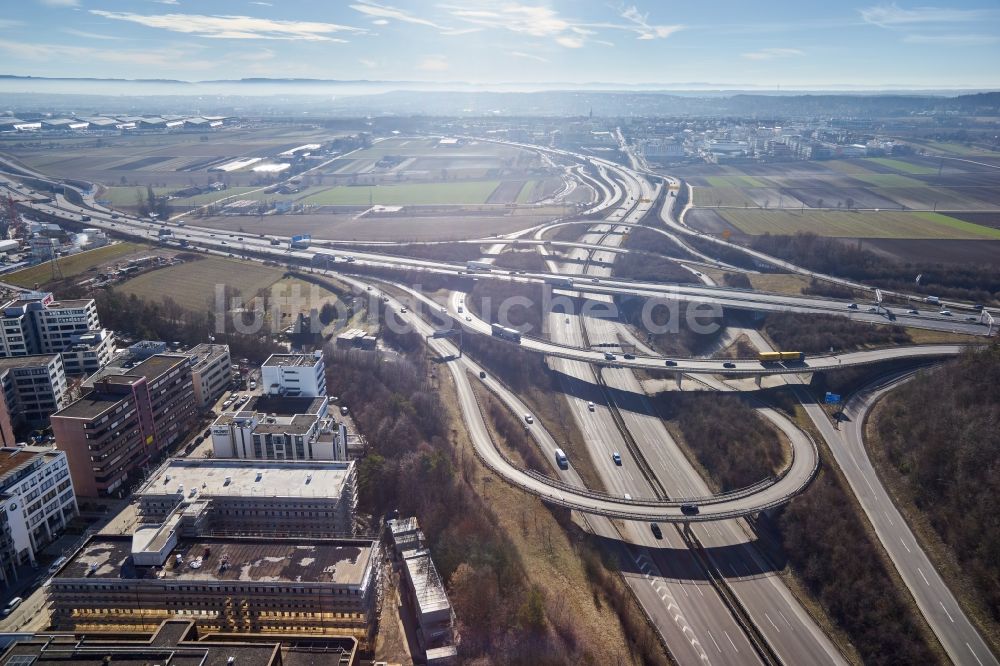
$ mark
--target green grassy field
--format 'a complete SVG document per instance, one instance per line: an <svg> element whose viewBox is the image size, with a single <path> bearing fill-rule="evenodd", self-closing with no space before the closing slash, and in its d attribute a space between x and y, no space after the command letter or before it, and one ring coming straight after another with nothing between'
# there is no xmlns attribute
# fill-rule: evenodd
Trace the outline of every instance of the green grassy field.
<svg viewBox="0 0 1000 666"><path fill-rule="evenodd" d="M903 173L915 175L927 175L936 173L938 169L928 166L915 164L896 159L884 158L869 158L867 161L879 164Z"/></svg>
<svg viewBox="0 0 1000 666"><path fill-rule="evenodd" d="M256 187L231 187L218 192L209 192L190 197L173 199L169 202L174 205L191 206L206 205L222 199L240 195L252 190L260 189Z"/></svg>
<svg viewBox="0 0 1000 666"><path fill-rule="evenodd" d="M337 186L329 188L303 199L301 203L316 205L365 205L369 203L389 205L474 204L484 204L501 181L492 180L488 181L464 181L418 184L400 184L372 186Z"/></svg>
<svg viewBox="0 0 1000 666"><path fill-rule="evenodd" d="M774 234L794 234L800 232L812 232L822 236L837 237L920 239L1000 239L1000 230L977 225L936 213L892 211L869 212L843 211L821 211L803 212L783 210L719 210L723 218L743 232L751 235Z"/></svg>
<svg viewBox="0 0 1000 666"><path fill-rule="evenodd" d="M259 290L268 288L283 276L283 270L264 266L254 263L211 256L205 258L149 272L127 281L117 288L126 294L134 294L143 300L160 301L166 295L190 311L204 311L214 303L216 285L225 285L239 290L245 301L253 298Z"/></svg>
<svg viewBox="0 0 1000 666"><path fill-rule="evenodd" d="M64 277L68 278L85 273L90 269L112 262L118 258L148 250L150 246L127 242L121 242L57 259ZM48 261L38 265L11 273L3 277L2 281L25 287L32 288L36 283L42 285L50 281L52 276L52 269Z"/></svg>

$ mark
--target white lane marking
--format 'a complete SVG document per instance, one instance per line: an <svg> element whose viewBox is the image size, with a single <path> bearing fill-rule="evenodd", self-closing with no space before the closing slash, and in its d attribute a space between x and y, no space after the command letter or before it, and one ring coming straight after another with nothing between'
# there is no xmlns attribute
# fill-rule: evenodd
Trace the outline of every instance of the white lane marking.
<svg viewBox="0 0 1000 666"><path fill-rule="evenodd" d="M766 611L764 614L766 618L769 622L775 629L777 631L780 633L780 629L778 627L769 616Z"/></svg>
<svg viewBox="0 0 1000 666"><path fill-rule="evenodd" d="M729 641L733 648L735 652L739 653L739 651L735 644L732 640L727 631L723 630L726 637Z"/></svg>
<svg viewBox="0 0 1000 666"><path fill-rule="evenodd" d="M867 476L864 476L865 480L873 495L873 500L877 502L877 498L874 497L875 492L874 488L871 483L871 482Z"/></svg>
<svg viewBox="0 0 1000 666"><path fill-rule="evenodd" d="M951 622L954 623L954 620L944 605L943 602L939 601L939 604L944 611Z"/></svg>
<svg viewBox="0 0 1000 666"><path fill-rule="evenodd" d="M966 641L966 646L968 647L970 651L976 659L980 666L984 666L983 663L971 646Z"/></svg>
<svg viewBox="0 0 1000 666"><path fill-rule="evenodd" d="M786 623L790 629L794 629L788 620L786 616L784 616L783 612L779 609L778 611L782 618Z"/></svg>
<svg viewBox="0 0 1000 666"><path fill-rule="evenodd" d="M929 582L928 580L922 571L922 569L918 567L918 571L923 579L925 583L925 584L929 586Z"/></svg>
<svg viewBox="0 0 1000 666"><path fill-rule="evenodd" d="M707 632L718 651L721 655L722 651L721 648L715 639L710 630Z"/></svg>
<svg viewBox="0 0 1000 666"><path fill-rule="evenodd" d="M899 539L901 543L907 551L908 553L911 552L911 551L907 545L905 543L902 537L899 537Z"/></svg>
<svg viewBox="0 0 1000 666"><path fill-rule="evenodd" d="M886 511L883 512L890 525L894 525L894 522Z"/></svg>

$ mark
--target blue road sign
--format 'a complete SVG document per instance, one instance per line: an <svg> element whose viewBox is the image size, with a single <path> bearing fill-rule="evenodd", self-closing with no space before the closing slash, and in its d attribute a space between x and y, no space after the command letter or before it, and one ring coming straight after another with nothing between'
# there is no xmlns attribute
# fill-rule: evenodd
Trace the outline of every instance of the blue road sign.
<svg viewBox="0 0 1000 666"><path fill-rule="evenodd" d="M825 402L828 404L836 404L841 402L841 395L829 392L826 392L825 397Z"/></svg>

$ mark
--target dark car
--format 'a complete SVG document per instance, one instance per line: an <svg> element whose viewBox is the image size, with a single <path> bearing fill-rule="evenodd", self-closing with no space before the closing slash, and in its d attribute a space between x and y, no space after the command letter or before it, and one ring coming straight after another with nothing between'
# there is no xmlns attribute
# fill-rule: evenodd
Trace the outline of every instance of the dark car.
<svg viewBox="0 0 1000 666"><path fill-rule="evenodd" d="M656 539L662 539L663 537L662 532L660 526L656 523L651 523L650 528L652 533Z"/></svg>
<svg viewBox="0 0 1000 666"><path fill-rule="evenodd" d="M677 366L677 362L673 360L665 360L665 365L669 367L673 367Z"/></svg>
<svg viewBox="0 0 1000 666"><path fill-rule="evenodd" d="M683 514L690 516L699 514L699 509L697 505L693 504L682 504L680 508Z"/></svg>
<svg viewBox="0 0 1000 666"><path fill-rule="evenodd" d="M732 369L736 367L735 363L731 362L724 362L723 367L728 369Z"/></svg>
<svg viewBox="0 0 1000 666"><path fill-rule="evenodd" d="M623 355L623 358L627 360L633 360L636 358L634 354L627 353Z"/></svg>
<svg viewBox="0 0 1000 666"><path fill-rule="evenodd" d="M204 437L208 437L211 436L211 428L207 428L204 432Z"/></svg>
<svg viewBox="0 0 1000 666"><path fill-rule="evenodd" d="M484 379L486 378L486 374L485 371L480 371L479 375L480 379Z"/></svg>

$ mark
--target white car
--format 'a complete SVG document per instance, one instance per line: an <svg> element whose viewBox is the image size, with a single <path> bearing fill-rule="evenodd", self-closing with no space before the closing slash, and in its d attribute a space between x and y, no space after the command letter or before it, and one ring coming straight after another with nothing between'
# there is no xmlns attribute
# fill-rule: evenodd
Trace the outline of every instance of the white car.
<svg viewBox="0 0 1000 666"><path fill-rule="evenodd" d="M947 316L952 316L952 312L950 310L944 309L939 312L940 315Z"/></svg>
<svg viewBox="0 0 1000 666"><path fill-rule="evenodd" d="M471 322L472 321L472 317L469 315L468 314L465 318L465 319L467 322Z"/></svg>
<svg viewBox="0 0 1000 666"><path fill-rule="evenodd" d="M587 404L588 410L592 412L595 411L595 403L591 401L590 400Z"/></svg>
<svg viewBox="0 0 1000 666"><path fill-rule="evenodd" d="M529 414L525 414L524 417L525 422L529 424L533 424L535 422L534 421L533 417Z"/></svg>

